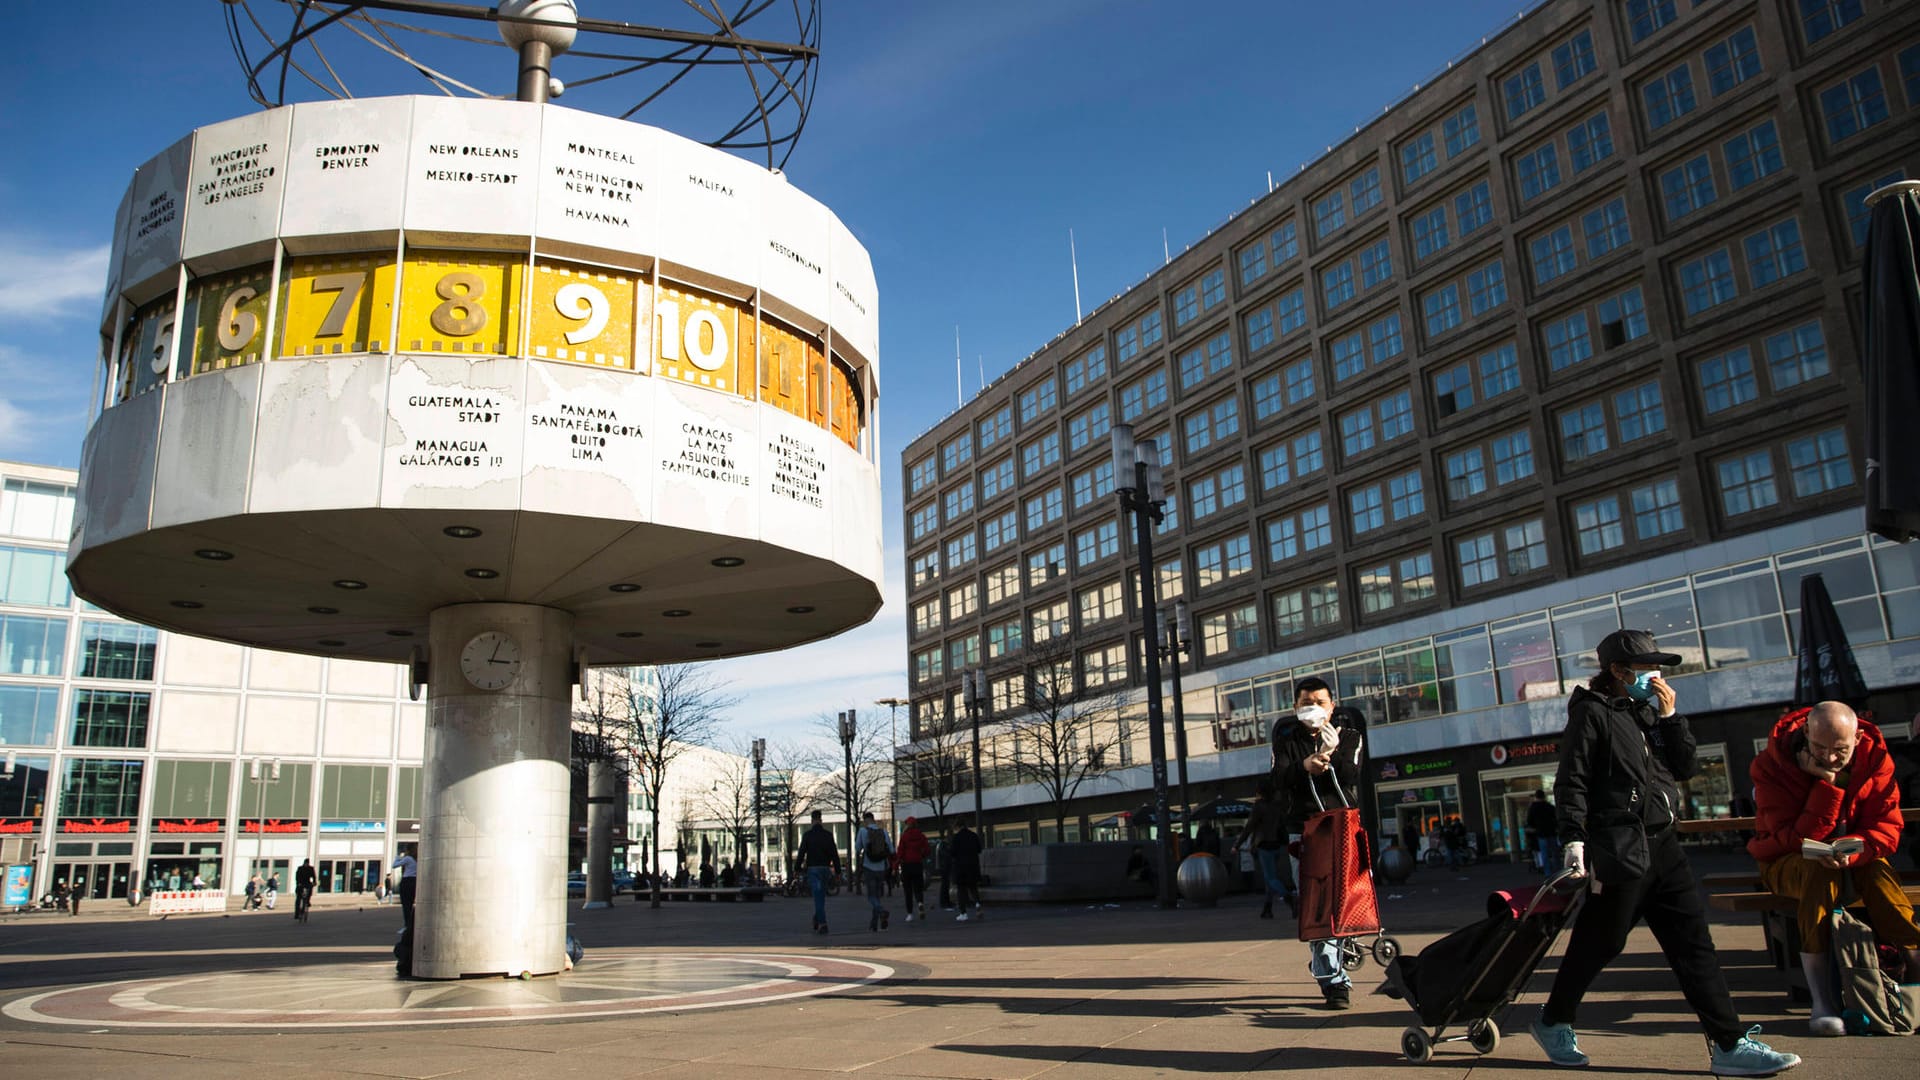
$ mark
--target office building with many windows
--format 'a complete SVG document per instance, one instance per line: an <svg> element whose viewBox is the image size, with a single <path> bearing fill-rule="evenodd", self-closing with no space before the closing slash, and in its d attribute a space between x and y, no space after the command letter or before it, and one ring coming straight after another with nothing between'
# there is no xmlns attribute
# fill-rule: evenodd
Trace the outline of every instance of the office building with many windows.
<svg viewBox="0 0 1920 1080"><path fill-rule="evenodd" d="M1592 675L1598 638L1620 626L1650 629L1685 661L1673 681L1700 741L1705 769L1688 787L1694 813L1723 812L1772 722L1791 698L1801 578L1818 572L1835 599L1881 714L1901 735L1920 698L1920 551L1865 535L1860 503L1859 265L1870 189L1920 172L1920 6L1888 0L1547 0L1183 253L1023 361L906 448L902 458L914 744L904 747L899 814L926 813L943 734L967 726L962 673L980 669L992 691L984 713L986 802L995 843L1118 836L1146 796L1143 651L1132 520L1118 509L1108 432L1122 421L1154 443L1167 478L1166 519L1154 531L1153 588L1192 609L1192 652L1180 657L1192 802L1247 797L1266 766L1268 731L1306 675L1321 675L1370 720L1368 777L1384 831L1461 816L1494 852L1513 847L1526 798L1550 784L1569 690ZM1092 762L1063 815L1032 767L1031 715L1077 701L1111 718L1080 745ZM970 812L971 773L944 782Z"/></svg>

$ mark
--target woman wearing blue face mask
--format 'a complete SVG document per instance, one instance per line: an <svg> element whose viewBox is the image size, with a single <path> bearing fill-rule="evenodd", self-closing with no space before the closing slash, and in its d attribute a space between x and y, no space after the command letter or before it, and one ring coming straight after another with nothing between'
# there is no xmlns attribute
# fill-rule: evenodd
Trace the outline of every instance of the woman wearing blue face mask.
<svg viewBox="0 0 1920 1080"><path fill-rule="evenodd" d="M1659 667L1680 663L1681 656L1658 651L1651 633L1622 629L1607 636L1596 649L1600 672L1571 695L1554 790L1566 869L1592 877L1592 891L1575 924L1550 995L1530 1031L1551 1062L1564 1066L1585 1066L1589 1060L1579 1049L1573 1025L1578 1004L1603 968L1620 954L1633 927L1644 919L1659 944L1708 1037L1710 1072L1720 1076L1767 1076L1800 1064L1799 1056L1778 1052L1756 1039L1759 1027L1746 1028L1735 1010L1712 941L1702 900L1674 828L1682 804L1677 782L1697 773L1696 742Z"/></svg>

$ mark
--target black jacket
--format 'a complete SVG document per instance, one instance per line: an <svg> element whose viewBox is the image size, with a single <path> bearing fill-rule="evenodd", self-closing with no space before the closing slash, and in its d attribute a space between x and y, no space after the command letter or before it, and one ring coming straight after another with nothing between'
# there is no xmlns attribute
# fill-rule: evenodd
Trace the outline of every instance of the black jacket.
<svg viewBox="0 0 1920 1080"><path fill-rule="evenodd" d="M979 835L970 829L963 826L951 839L949 846L952 871L956 882L969 883L978 881L981 873L980 860L982 845Z"/></svg>
<svg viewBox="0 0 1920 1080"><path fill-rule="evenodd" d="M1551 801L1544 799L1538 799L1530 802L1525 819L1525 830L1535 838L1551 836L1557 834L1557 815Z"/></svg>
<svg viewBox="0 0 1920 1080"><path fill-rule="evenodd" d="M1563 735L1555 789L1559 837L1563 842L1586 841L1590 826L1637 816L1650 834L1671 827L1678 817L1682 803L1677 783L1697 773L1696 743L1685 716L1678 713L1663 720L1657 717L1655 703L1601 695L1581 686L1570 696L1568 725Z"/></svg>
<svg viewBox="0 0 1920 1080"><path fill-rule="evenodd" d="M814 826L803 835L799 851L799 865L803 870L818 866L831 868L838 873L840 866L840 859L835 842L830 832L823 826Z"/></svg>
<svg viewBox="0 0 1920 1080"><path fill-rule="evenodd" d="M1323 808L1359 807L1357 792L1363 743L1363 719L1348 706L1334 708L1331 721L1339 733L1339 742L1331 760L1332 769L1318 776L1308 773L1303 762L1319 750L1319 738L1291 715L1277 721L1272 736L1273 765L1272 772L1287 829L1292 833L1301 833L1307 817Z"/></svg>

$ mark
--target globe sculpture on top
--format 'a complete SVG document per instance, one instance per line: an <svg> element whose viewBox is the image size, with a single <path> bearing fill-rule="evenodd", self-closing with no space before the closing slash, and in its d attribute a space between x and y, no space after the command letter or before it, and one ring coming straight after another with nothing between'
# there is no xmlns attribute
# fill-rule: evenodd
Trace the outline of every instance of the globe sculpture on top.
<svg viewBox="0 0 1920 1080"><path fill-rule="evenodd" d="M562 0L532 0L490 11L517 54L521 100L409 96L298 102L198 129L140 166L119 208L103 318L103 406L86 438L69 576L83 598L139 622L249 646L406 663L429 694L414 975L435 978L556 973L563 966L570 695L589 665L667 662L770 651L831 635L869 620L880 605L877 300L871 262L844 222L771 169L655 128L546 103L554 65L591 25ZM314 18L359 8L448 8L400 3L294 5Z"/></svg>

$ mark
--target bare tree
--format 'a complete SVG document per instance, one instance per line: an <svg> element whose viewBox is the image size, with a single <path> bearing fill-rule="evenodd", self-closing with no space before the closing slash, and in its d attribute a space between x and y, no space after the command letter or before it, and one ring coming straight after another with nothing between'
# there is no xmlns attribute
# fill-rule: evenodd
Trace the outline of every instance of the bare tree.
<svg viewBox="0 0 1920 1080"><path fill-rule="evenodd" d="M735 747L727 750L711 788L698 799L702 819L720 822L733 838L738 862L736 869L745 870L753 853L746 840L754 826L754 774L750 748Z"/></svg>
<svg viewBox="0 0 1920 1080"><path fill-rule="evenodd" d="M821 772L834 776L835 802L848 815L847 842L850 846L862 811L873 810L881 820L891 819L891 780L893 749L888 727L875 722L871 715L864 723L857 723L849 757L847 746L841 742L838 716L822 713L815 722L835 747L820 759ZM827 805L829 801L821 797L815 806ZM875 805L888 800L888 806Z"/></svg>
<svg viewBox="0 0 1920 1080"><path fill-rule="evenodd" d="M972 792L974 783L971 761L972 727L955 719L942 721L920 732L916 751L900 760L897 772L898 797L927 801L943 832L950 831L947 821L948 807L961 796Z"/></svg>
<svg viewBox="0 0 1920 1080"><path fill-rule="evenodd" d="M1124 665L1107 666L1106 659L1084 658L1081 684L1075 684L1075 657L1070 639L1056 638L1029 648L1024 707L1009 710L1004 722L1006 734L994 742L1007 750L999 763L1020 781L1040 785L1053 805L1054 816L1064 838L1068 804L1085 783L1117 767L1119 720L1127 701Z"/></svg>
<svg viewBox="0 0 1920 1080"><path fill-rule="evenodd" d="M810 770L816 763L817 755L791 742L770 743L763 772L763 800L768 818L778 824L781 830L782 860L788 878L795 872L790 860L799 843L799 824L814 808L824 806L831 799L831 792L818 773Z"/></svg>
<svg viewBox="0 0 1920 1080"><path fill-rule="evenodd" d="M659 844L661 801L670 767L693 746L712 745L725 713L739 703L737 698L727 694L709 670L692 664L674 664L655 667L650 685L641 680L629 680L627 710L632 719L631 756L639 775L639 785L649 796L653 843L652 860L656 885L651 905L661 905Z"/></svg>

